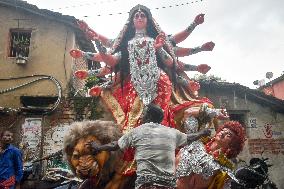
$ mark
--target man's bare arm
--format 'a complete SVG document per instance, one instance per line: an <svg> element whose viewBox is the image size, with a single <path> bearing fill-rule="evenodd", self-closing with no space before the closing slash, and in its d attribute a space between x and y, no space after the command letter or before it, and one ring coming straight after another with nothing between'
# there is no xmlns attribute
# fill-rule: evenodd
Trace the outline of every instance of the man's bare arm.
<svg viewBox="0 0 284 189"><path fill-rule="evenodd" d="M209 129L205 129L203 130L202 130L196 133L193 133L187 134L187 143L189 144L197 140L198 140L203 137L210 136L211 132Z"/></svg>

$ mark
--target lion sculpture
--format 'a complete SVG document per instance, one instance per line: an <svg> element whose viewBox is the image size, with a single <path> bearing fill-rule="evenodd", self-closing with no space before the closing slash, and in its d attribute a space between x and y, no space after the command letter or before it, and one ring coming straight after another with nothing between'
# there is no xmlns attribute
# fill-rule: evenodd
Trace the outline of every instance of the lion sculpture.
<svg viewBox="0 0 284 189"><path fill-rule="evenodd" d="M91 153L90 149L86 148L86 143L95 141L100 144L105 144L109 143L113 141L117 141L122 135L120 131L119 125L118 125L111 121L107 121L95 120L97 121L92 121L74 122L71 126L69 131L64 138L64 153L67 160L73 173L78 177L82 179L88 179L89 187L82 187L85 188L108 189L120 189L125 188L126 185L128 189L133 188L135 182L131 179L126 179L126 177L119 174L121 167L122 169L121 160L122 152L120 151L109 152L103 151L101 153L94 155Z"/></svg>

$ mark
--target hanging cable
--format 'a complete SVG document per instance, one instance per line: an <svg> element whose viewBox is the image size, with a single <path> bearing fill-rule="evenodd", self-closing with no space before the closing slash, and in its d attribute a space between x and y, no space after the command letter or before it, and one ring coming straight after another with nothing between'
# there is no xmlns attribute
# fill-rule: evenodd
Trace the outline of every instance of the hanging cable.
<svg viewBox="0 0 284 189"><path fill-rule="evenodd" d="M150 9L151 10L159 10L161 9L172 8L186 6L194 3L198 3L203 1L205 0L194 0L196 1L191 1L182 3L169 5L165 6L158 7ZM113 16L118 15L127 14L130 12L110 12L112 13L104 14L100 14L94 15L98 17L103 16ZM58 8L58 10L73 8L75 8L89 5L92 3L86 3L88 4L83 4L71 6L67 6L63 8ZM85 15L85 16L82 17L92 17L94 16L90 16ZM54 11L56 9L50 9ZM94 2L94 3L91 4L98 4ZM116 0L111 0L114 1L118 1Z"/></svg>
<svg viewBox="0 0 284 189"><path fill-rule="evenodd" d="M57 108L61 101L62 95L62 88L59 81L52 76L46 75L33 75L29 76L14 77L6 78L0 78L0 81L15 80L30 78L32 78L36 77L37 78L19 85L15 86L16 87L11 87L6 89L2 89L0 92L0 94L2 94L10 92L18 89L32 84L33 83L43 80L50 80L56 85L58 94L57 99L53 106L52 107L48 109L49 110L43 113L46 114L53 112L56 108ZM19 110L20 109L15 109L9 108L8 111L13 111L18 112Z"/></svg>
<svg viewBox="0 0 284 189"><path fill-rule="evenodd" d="M66 9L67 9L80 7L94 5L100 4L104 4L107 2L103 1L99 1L101 2L94 2L82 4L69 6L56 8L59 10ZM118 1L116 0L111 0L113 2ZM109 1L106 3L111 3L110 0ZM57 9L51 9L53 11Z"/></svg>

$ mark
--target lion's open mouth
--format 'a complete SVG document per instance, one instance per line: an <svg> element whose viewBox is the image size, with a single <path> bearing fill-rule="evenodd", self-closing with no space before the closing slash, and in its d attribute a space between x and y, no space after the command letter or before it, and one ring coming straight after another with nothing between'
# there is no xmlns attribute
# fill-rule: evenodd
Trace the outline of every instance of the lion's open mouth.
<svg viewBox="0 0 284 189"><path fill-rule="evenodd" d="M87 178L95 176L99 173L100 169L99 171L99 166L97 161L94 161L91 165L91 163L87 165L83 166L82 165L77 167L76 172L78 176L83 178Z"/></svg>

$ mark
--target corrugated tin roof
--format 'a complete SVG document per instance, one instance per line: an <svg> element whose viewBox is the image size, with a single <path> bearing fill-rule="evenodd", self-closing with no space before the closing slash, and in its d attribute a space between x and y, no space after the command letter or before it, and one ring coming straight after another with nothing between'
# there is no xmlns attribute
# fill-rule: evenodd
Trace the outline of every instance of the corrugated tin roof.
<svg viewBox="0 0 284 189"><path fill-rule="evenodd" d="M273 96L269 95L267 95L263 92L259 90L255 89L251 89L238 83L219 82L213 81L199 81L199 82L201 86L201 91L203 87L204 88L211 88L224 89L231 90L236 92L236 94L243 94L245 93L247 98L259 104L265 105L271 108L280 113L284 113L284 100L281 100Z"/></svg>

